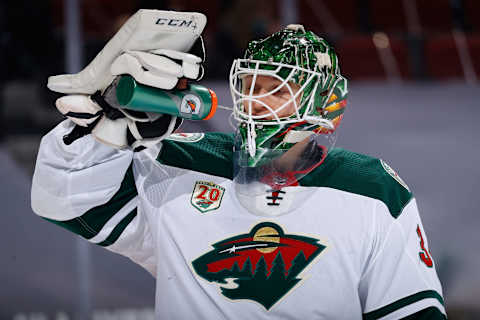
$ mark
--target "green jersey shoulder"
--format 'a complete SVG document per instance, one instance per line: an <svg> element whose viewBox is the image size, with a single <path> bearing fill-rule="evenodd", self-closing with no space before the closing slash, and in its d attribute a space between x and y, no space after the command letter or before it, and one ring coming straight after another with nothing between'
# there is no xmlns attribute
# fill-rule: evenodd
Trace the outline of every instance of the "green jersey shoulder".
<svg viewBox="0 0 480 320"><path fill-rule="evenodd" d="M307 186L328 187L377 199L385 203L393 217L397 218L413 196L408 187L393 169L383 160L364 155L338 148L330 151L323 164L318 167L300 181L300 185Z"/></svg>
<svg viewBox="0 0 480 320"><path fill-rule="evenodd" d="M203 134L193 133L183 133L172 135L168 138L162 141L162 147L157 157L157 161L165 165L191 170L225 178L232 179L233 175L233 144L234 138L233 134L219 133L207 133Z"/></svg>
<svg viewBox="0 0 480 320"><path fill-rule="evenodd" d="M394 219L399 216L402 210L412 197L411 193L408 187L398 175L385 161L342 149L337 148L330 151L324 163L299 181L300 186L315 187L328 187L377 199L385 203ZM163 141L163 145L157 159L162 164L204 173L229 179L233 179L233 157L234 135L225 133L199 133L194 134L176 134Z"/></svg>

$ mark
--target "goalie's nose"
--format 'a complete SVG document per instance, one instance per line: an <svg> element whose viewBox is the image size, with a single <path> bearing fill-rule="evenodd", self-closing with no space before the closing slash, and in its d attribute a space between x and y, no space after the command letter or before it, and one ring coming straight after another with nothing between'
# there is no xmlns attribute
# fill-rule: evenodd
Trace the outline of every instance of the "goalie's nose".
<svg viewBox="0 0 480 320"><path fill-rule="evenodd" d="M264 96L266 97L256 98L256 99L252 101L252 115L256 115L256 116L260 115L269 114L273 112L276 108L275 104L272 98L268 96ZM265 93L267 92L260 92L260 95ZM269 118L272 117L271 115ZM247 110L248 112L248 107Z"/></svg>

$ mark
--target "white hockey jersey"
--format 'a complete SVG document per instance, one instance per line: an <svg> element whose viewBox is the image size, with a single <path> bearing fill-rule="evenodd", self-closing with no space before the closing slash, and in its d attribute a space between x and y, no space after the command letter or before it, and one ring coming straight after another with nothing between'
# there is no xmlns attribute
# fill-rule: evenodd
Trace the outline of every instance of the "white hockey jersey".
<svg viewBox="0 0 480 320"><path fill-rule="evenodd" d="M91 242L128 257L149 271L156 279L156 312L158 319L397 319L404 318L441 319L446 318L441 287L414 199L407 186L385 162L340 149L332 150L323 164L299 181L299 186L269 192L251 201L275 208L289 207L286 214L266 218L253 214L240 204L232 180L232 135L216 133L174 135L163 142L160 150L149 149L136 153L126 150L116 150L97 142L88 135L66 147L61 138L73 128L67 119L42 139L32 185L32 208L39 215L82 236Z"/></svg>

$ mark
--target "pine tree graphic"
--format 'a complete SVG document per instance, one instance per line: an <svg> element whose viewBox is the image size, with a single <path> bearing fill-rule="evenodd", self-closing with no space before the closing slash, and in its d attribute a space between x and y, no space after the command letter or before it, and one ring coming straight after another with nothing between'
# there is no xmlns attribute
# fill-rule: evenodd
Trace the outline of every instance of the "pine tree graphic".
<svg viewBox="0 0 480 320"><path fill-rule="evenodd" d="M293 258L292 264L289 270L287 275L287 279L290 280L295 279L298 274L304 269L308 262L303 251L300 251L294 259Z"/></svg>
<svg viewBox="0 0 480 320"><path fill-rule="evenodd" d="M284 259L279 252L274 260L270 273L268 272L267 265L264 258L261 257L256 266L255 274L249 278L241 278L234 281L239 285L237 288L233 289L222 288L222 294L231 299L250 299L258 302L261 304L268 310L300 280L294 278L287 280L285 276L286 272Z"/></svg>

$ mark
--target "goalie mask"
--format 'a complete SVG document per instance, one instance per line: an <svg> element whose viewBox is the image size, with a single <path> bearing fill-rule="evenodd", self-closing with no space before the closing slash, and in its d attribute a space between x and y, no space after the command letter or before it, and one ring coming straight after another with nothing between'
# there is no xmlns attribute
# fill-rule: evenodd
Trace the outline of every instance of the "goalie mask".
<svg viewBox="0 0 480 320"><path fill-rule="evenodd" d="M299 25L289 25L288 27L262 40L249 42L244 58L234 60L230 74L230 87L234 105L233 116L239 122L235 145L235 181L240 187L238 192L256 193L252 183L259 182L275 190L298 184L297 181L323 162L329 150L335 143L336 129L342 119L347 97L347 80L340 75L337 57L332 47L323 39ZM265 192L262 186L258 193Z"/></svg>

